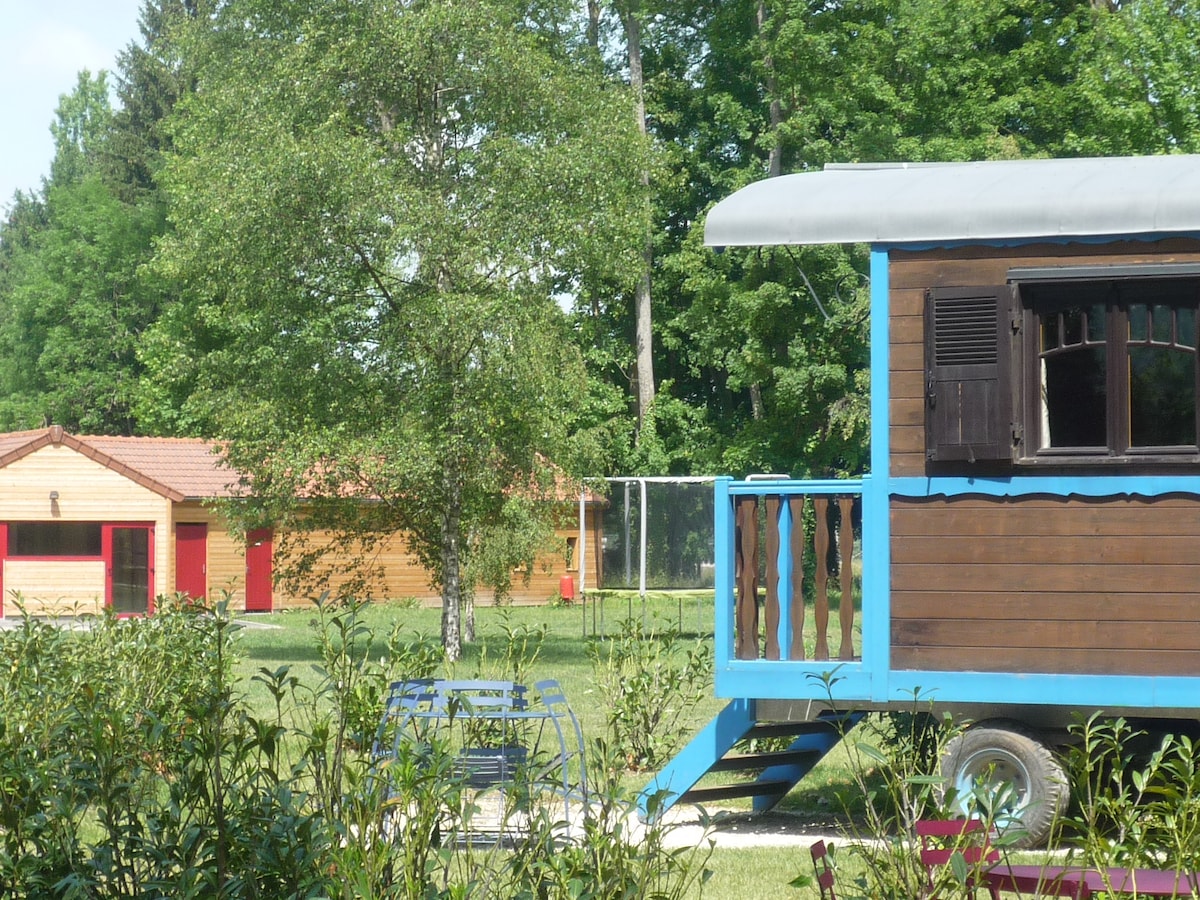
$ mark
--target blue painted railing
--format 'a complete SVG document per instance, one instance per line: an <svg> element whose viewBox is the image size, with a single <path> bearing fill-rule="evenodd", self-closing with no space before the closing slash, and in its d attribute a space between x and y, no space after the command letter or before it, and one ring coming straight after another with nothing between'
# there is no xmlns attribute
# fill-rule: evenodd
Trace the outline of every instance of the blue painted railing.
<svg viewBox="0 0 1200 900"><path fill-rule="evenodd" d="M856 604L862 594L857 548L861 548L863 480L812 481L719 479L716 484L715 549L716 618L715 633L717 668L745 668L744 663L817 662L816 672L862 660L861 622L856 621Z"/></svg>

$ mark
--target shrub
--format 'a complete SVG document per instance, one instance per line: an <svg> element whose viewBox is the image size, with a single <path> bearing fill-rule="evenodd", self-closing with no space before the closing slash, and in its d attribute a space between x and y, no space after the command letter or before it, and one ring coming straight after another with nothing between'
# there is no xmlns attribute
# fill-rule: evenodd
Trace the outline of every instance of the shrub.
<svg viewBox="0 0 1200 900"><path fill-rule="evenodd" d="M480 849L467 841L476 810L450 748L432 740L403 743L393 760L373 760L367 735L380 716L382 690L399 672L411 678L432 674L441 661L423 640L407 641L393 631L380 654L356 604L317 606L318 680L309 688L285 665L253 676L271 699L265 710L253 709L232 674L239 630L224 602L202 611L164 601L152 619L99 619L90 632L69 632L26 618L16 630L0 633L0 662L11 687L0 695L0 896L18 898L129 897L263 898L321 896L333 898L572 897L696 896L704 883L704 854L666 848L664 829L637 826L632 799L622 795L614 776L577 824L577 841L563 846L566 825L552 809L527 803L537 781L508 792L506 801L521 807L528 827L511 843ZM542 628L504 628L501 648L486 661L521 678L530 671L546 634Z"/></svg>
<svg viewBox="0 0 1200 900"><path fill-rule="evenodd" d="M710 693L713 664L711 644L698 641L685 645L676 629L646 630L640 621L629 619L624 622L618 637L593 642L589 647L598 687L606 703L608 729L613 749L622 757L625 768L638 771L657 769L677 750L690 726L690 714Z"/></svg>

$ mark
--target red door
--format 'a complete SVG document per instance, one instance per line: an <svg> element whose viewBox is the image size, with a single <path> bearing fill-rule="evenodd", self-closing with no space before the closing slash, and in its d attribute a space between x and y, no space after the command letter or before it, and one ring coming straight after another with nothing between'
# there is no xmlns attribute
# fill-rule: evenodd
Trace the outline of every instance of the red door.
<svg viewBox="0 0 1200 900"><path fill-rule="evenodd" d="M246 562L246 612L271 612L272 605L272 531L268 529L257 529L247 533Z"/></svg>
<svg viewBox="0 0 1200 900"><path fill-rule="evenodd" d="M175 590L180 593L185 593L194 600L203 601L207 595L207 524L176 524L176 559Z"/></svg>

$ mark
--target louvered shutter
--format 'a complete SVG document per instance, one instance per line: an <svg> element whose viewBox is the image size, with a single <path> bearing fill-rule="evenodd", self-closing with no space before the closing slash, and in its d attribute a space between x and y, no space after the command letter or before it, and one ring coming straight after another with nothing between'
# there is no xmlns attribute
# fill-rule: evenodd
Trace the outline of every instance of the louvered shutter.
<svg viewBox="0 0 1200 900"><path fill-rule="evenodd" d="M926 405L925 417L927 459L932 462L965 461L1011 461L1013 452L1013 404L1011 382L1012 311L1011 306L1012 289L1007 286L992 287L938 288L927 290L925 311Z"/></svg>

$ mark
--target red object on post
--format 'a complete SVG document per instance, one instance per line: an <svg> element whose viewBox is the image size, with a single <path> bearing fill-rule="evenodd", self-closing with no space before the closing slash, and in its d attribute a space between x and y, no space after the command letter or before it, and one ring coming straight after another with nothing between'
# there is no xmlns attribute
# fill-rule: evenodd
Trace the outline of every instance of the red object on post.
<svg viewBox="0 0 1200 900"><path fill-rule="evenodd" d="M572 601L575 599L575 588L573 578L570 574L565 574L560 577L559 588L560 595L563 600Z"/></svg>

